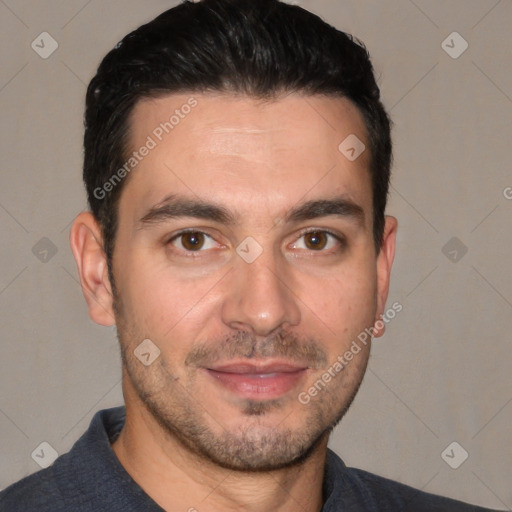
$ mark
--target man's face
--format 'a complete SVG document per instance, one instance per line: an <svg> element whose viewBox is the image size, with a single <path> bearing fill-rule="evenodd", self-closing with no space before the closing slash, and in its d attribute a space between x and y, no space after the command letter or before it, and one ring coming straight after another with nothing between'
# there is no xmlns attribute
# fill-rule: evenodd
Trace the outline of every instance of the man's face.
<svg viewBox="0 0 512 512"><path fill-rule="evenodd" d="M352 162L337 147L352 133L367 145L365 126L359 111L346 99L290 95L269 103L223 95L171 95L138 103L131 119L131 149L137 150L152 138L156 144L130 174L120 200L118 229L113 260L116 291L117 324L125 368L124 392L128 407L139 404L139 410L186 447L220 465L238 469L271 469L291 464L319 443L347 409L361 382L370 350L367 345L336 375L307 403L297 397L314 385L365 328L371 327L382 310L387 292L387 272L379 262L373 242L372 199L368 150ZM147 338L161 353L148 367L139 360L133 351ZM157 129L178 109L183 114L168 135ZM181 109L192 97L198 102L192 109Z"/></svg>

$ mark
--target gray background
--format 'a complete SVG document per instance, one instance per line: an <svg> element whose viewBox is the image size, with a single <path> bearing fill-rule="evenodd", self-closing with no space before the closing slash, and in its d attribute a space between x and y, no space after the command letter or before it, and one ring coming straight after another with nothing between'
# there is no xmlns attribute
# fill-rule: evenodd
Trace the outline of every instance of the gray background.
<svg viewBox="0 0 512 512"><path fill-rule="evenodd" d="M304 0L297 2L364 41L371 52L385 103L394 120L395 160L389 211L399 219L398 245L388 305L398 300L404 308L389 325L385 336L375 341L367 375L355 404L331 439L331 446L350 464L437 493L495 508L512 509L511 462L512 396L510 322L512 311L512 273L510 269L512 194L510 156L512 128L512 0L473 0ZM67 238L71 221L87 205L81 183L83 93L101 58L125 33L178 2L122 0L0 0L0 110L2 114L0 146L0 228L3 242L0 257L0 319L2 342L0 365L0 488L40 468L31 453L49 453L48 447L38 448L44 440L59 453L67 451L88 425L95 410L121 404L120 363L114 329L96 326L88 317ZM50 58L42 59L30 45L45 30L60 44ZM455 470L440 455L454 440L470 454L467 460ZM465 52L453 59L441 44L455 30L470 44ZM452 36L443 46L453 53L462 50L461 40ZM457 445L447 461L460 462L462 452Z"/></svg>

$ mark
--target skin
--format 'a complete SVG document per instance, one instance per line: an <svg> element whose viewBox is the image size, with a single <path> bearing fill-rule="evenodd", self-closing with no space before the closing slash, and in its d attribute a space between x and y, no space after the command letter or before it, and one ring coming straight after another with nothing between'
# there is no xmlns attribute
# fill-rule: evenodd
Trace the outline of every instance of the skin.
<svg viewBox="0 0 512 512"><path fill-rule="evenodd" d="M164 510L253 511L319 511L322 505L322 477L329 432L348 408L362 380L368 362L370 343L306 405L297 400L300 392L307 391L366 328L370 327L384 314L398 222L387 215L382 249L377 253L373 241L372 198L368 150L351 162L337 149L342 140L353 133L368 146L364 123L358 109L347 99L291 94L269 102L212 93L193 95L198 105L139 164L126 181L119 204L119 225L113 258L116 297L109 281L100 228L91 213L81 213L72 225L71 242L91 318L100 325L117 325L123 358L123 387L128 421L112 448L129 474ZM233 362L257 365L286 362L301 368L288 388L274 393L263 384L246 383L251 393L230 389L215 377L212 367ZM131 147L139 148L158 125L192 95L176 94L137 103L131 119ZM213 203L234 214L235 223L189 216L173 218L147 213L156 209L170 196ZM318 217L298 220L286 219L291 210L307 202L338 197L360 206L364 216L322 214ZM153 363L145 367L133 352L147 338L161 351ZM258 243L262 253L250 264L235 250L249 236ZM207 235L178 236L181 230L190 228Z"/></svg>

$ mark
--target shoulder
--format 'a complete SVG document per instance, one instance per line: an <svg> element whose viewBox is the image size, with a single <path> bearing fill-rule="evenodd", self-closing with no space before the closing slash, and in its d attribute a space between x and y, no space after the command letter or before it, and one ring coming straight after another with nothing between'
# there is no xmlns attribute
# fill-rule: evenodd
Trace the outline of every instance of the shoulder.
<svg viewBox="0 0 512 512"><path fill-rule="evenodd" d="M62 512L72 510L91 510L91 503L101 490L108 493L107 484L122 471L111 451L108 434L115 434L124 423L124 407L100 411L95 414L88 429L74 445L70 451L62 455L49 467L32 474L13 484L0 493L0 512Z"/></svg>
<svg viewBox="0 0 512 512"><path fill-rule="evenodd" d="M379 508L374 510L389 512L400 510L406 512L487 512L490 510L445 497L425 492L407 485L355 468L347 468L348 472L363 492L370 496Z"/></svg>
<svg viewBox="0 0 512 512"><path fill-rule="evenodd" d="M326 499L324 512L333 512L340 509L353 511L378 512L499 512L483 508L445 497L425 492L399 482L388 479L360 469L347 467L341 459L332 451L328 450L325 475L324 488Z"/></svg>
<svg viewBox="0 0 512 512"><path fill-rule="evenodd" d="M64 511L64 505L60 491L56 483L53 466L51 467L34 473L13 484L0 493L0 511L5 512L23 511L24 512L43 512L48 511L57 512Z"/></svg>

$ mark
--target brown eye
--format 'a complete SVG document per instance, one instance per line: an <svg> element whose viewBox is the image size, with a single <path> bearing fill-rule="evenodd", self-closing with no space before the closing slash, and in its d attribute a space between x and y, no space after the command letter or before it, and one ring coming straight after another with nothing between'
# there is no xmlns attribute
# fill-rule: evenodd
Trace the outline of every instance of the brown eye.
<svg viewBox="0 0 512 512"><path fill-rule="evenodd" d="M167 243L173 246L178 250L175 254L187 256L187 253L190 257L195 252L198 256L203 253L209 253L210 251L219 247L214 238L205 232L190 229L190 230L183 231L174 235Z"/></svg>
<svg viewBox="0 0 512 512"><path fill-rule="evenodd" d="M198 232L188 232L180 235L179 238L184 249L191 251L195 251L200 250L203 246L205 241L205 237L204 233Z"/></svg>
<svg viewBox="0 0 512 512"><path fill-rule="evenodd" d="M319 229L303 232L301 235L293 245L292 248L307 251L317 252L323 254L332 254L335 252L340 252L346 245L344 238L329 231Z"/></svg>
<svg viewBox="0 0 512 512"><path fill-rule="evenodd" d="M308 249L315 250L320 250L324 249L327 244L328 240L327 234L325 232L317 231L315 232L310 232L305 234L304 237L305 244Z"/></svg>

